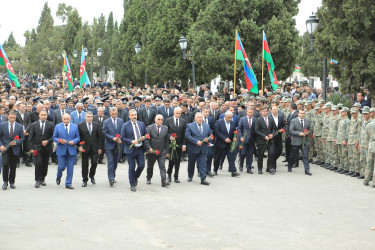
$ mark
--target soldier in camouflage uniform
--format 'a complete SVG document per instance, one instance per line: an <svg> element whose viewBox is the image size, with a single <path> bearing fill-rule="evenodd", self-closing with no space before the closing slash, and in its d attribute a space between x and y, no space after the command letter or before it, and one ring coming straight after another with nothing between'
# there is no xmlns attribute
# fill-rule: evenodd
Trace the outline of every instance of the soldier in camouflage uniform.
<svg viewBox="0 0 375 250"><path fill-rule="evenodd" d="M317 161L313 162L313 163L318 165L322 165L324 162L323 146L321 138L322 132L322 124L323 126L322 117L323 117L322 108L321 109L320 104L319 102L316 106L315 110L314 129L313 128L314 134L314 140L316 148L317 154Z"/></svg>
<svg viewBox="0 0 375 250"><path fill-rule="evenodd" d="M366 167L367 157L367 147L368 145L366 144L365 135L366 135L364 131L365 131L367 125L371 122L369 114L370 110L371 109L367 106L364 106L362 109L362 115L363 119L362 123L361 130L362 131L360 135L361 136L360 147L360 167L362 171L362 175L357 178L360 179L364 179L365 177L364 175Z"/></svg>
<svg viewBox="0 0 375 250"><path fill-rule="evenodd" d="M365 173L364 186L368 186L371 179L372 177L374 183L372 187L374 187L375 189L375 180L374 167L375 161L374 163L375 153L375 122L370 122L366 127L366 129L364 133L365 135L364 139L367 146L367 151L368 151L366 168Z"/></svg>
<svg viewBox="0 0 375 250"><path fill-rule="evenodd" d="M310 122L310 126L312 131L311 136L307 137L309 138L309 146L310 144L308 156L309 160L309 163L312 163L315 147L313 133L315 117L315 113L313 109L312 108L312 100L308 100L305 104L306 112L306 116L305 116Z"/></svg>
<svg viewBox="0 0 375 250"><path fill-rule="evenodd" d="M358 111L358 118L360 121L361 123L363 119L363 118L360 111L361 109L361 104L357 102L358 103L353 104L353 108L354 106Z"/></svg>
<svg viewBox="0 0 375 250"><path fill-rule="evenodd" d="M359 155L360 151L359 150L359 145L361 129L361 122L358 117L358 113L359 113L357 108L353 107L350 111L352 116L350 126L349 132L348 147L348 157L350 165L349 172L345 174L353 177L357 177L360 176Z"/></svg>
<svg viewBox="0 0 375 250"><path fill-rule="evenodd" d="M330 162L331 166L328 169L333 171L338 169L338 163L339 165L338 157L338 153L336 143L338 127L339 122L341 117L338 114L338 110L336 106L335 105L331 107L332 115L330 121L328 134L327 141L327 147L329 152L330 158Z"/></svg>
<svg viewBox="0 0 375 250"><path fill-rule="evenodd" d="M375 121L375 108L370 108L370 114L369 112L370 116L370 119L373 121Z"/></svg>
<svg viewBox="0 0 375 250"><path fill-rule="evenodd" d="M330 166L330 161L328 148L327 144L327 140L330 122L331 114L331 106L328 102L323 108L323 112L324 112L322 119L323 123L322 132L322 138L321 138L323 146L323 151L322 151L325 164L322 166L326 168Z"/></svg>
<svg viewBox="0 0 375 250"><path fill-rule="evenodd" d="M347 148L348 148L347 144L349 137L350 119L348 118L349 108L345 107L344 106L340 112L340 114L341 118L338 125L337 133L336 137L336 141L335 141L337 149L339 162L339 169L335 171L341 174L345 174L349 172L348 150Z"/></svg>
<svg viewBox="0 0 375 250"><path fill-rule="evenodd" d="M287 98L283 97L285 98L282 98L281 103L281 107L280 105L281 109L279 109L283 112L285 120L284 122L285 122L288 116L289 112L288 105L289 107L288 101L287 103ZM283 133L282 136L282 146L283 144L282 156L285 156L286 152L285 145L286 133Z"/></svg>

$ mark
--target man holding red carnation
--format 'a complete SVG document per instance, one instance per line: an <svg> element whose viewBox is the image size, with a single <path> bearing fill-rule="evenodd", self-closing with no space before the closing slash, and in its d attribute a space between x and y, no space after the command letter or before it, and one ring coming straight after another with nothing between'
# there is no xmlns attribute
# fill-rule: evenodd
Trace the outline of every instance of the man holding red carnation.
<svg viewBox="0 0 375 250"><path fill-rule="evenodd" d="M6 190L9 182L10 188L15 189L16 165L19 160L21 148L20 144L21 145L24 140L23 126L15 121L17 112L11 111L8 116L8 122L4 122L0 123L0 149L2 153L3 175L3 179L4 183L2 187L3 190Z"/></svg>

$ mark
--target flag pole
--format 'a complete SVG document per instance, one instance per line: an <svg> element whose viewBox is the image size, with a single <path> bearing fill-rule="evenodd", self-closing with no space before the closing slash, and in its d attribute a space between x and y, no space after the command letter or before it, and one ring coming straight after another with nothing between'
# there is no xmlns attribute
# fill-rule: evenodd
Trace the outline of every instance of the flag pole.
<svg viewBox="0 0 375 250"><path fill-rule="evenodd" d="M234 92L233 96L234 98L236 94L235 90L236 92L236 50L237 34L237 30L236 28L235 35L235 45L234 60Z"/></svg>
<svg viewBox="0 0 375 250"><path fill-rule="evenodd" d="M263 94L264 94L263 91L263 87L264 71L264 30L263 32L263 37L262 41L263 39L262 45L262 49L263 47L262 52L262 81L261 85L262 87L261 89Z"/></svg>
<svg viewBox="0 0 375 250"><path fill-rule="evenodd" d="M66 59L66 54L65 53L66 53L64 49L64 59L63 72L63 90L65 93L65 66L66 62L65 59L66 61L65 57Z"/></svg>

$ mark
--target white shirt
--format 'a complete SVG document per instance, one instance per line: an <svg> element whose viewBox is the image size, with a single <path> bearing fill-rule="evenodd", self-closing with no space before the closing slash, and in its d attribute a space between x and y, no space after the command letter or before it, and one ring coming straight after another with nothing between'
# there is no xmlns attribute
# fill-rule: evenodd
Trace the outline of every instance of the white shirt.
<svg viewBox="0 0 375 250"><path fill-rule="evenodd" d="M91 124L91 133L93 129L93 123L92 122L90 123L86 122L87 128L90 133L90 129L89 124Z"/></svg>
<svg viewBox="0 0 375 250"><path fill-rule="evenodd" d="M273 118L275 122L276 126L277 128L278 126L278 115L274 116L272 115Z"/></svg>
<svg viewBox="0 0 375 250"><path fill-rule="evenodd" d="M9 127L8 125L9 133L10 134L11 127L11 123L9 121ZM15 127L15 123L13 123L13 132L14 134Z"/></svg>
<svg viewBox="0 0 375 250"><path fill-rule="evenodd" d="M44 134L44 132L46 125L46 121L42 122L43 121L39 120L40 124L40 129L42 129L43 128L42 124L44 123L44 131L43 129L42 134Z"/></svg>
<svg viewBox="0 0 375 250"><path fill-rule="evenodd" d="M135 127L138 127L138 130L141 138L141 136L140 132L137 122L134 122L131 121L133 129L134 137L135 138L137 138L136 129ZM135 147L140 147L142 145L142 141L136 144L135 143ZM135 125L133 124L135 123Z"/></svg>
<svg viewBox="0 0 375 250"><path fill-rule="evenodd" d="M179 118L177 118L173 116L173 119L176 127L177 127L176 118L178 121L178 125L180 125L180 123Z"/></svg>
<svg viewBox="0 0 375 250"><path fill-rule="evenodd" d="M67 129L69 135L70 127L70 122L67 126ZM66 125L64 123L64 131L66 129Z"/></svg>

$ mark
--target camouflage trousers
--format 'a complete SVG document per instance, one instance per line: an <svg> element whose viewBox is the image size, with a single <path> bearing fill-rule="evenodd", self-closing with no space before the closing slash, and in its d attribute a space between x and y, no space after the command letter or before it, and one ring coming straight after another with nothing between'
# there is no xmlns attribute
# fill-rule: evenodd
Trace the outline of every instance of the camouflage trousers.
<svg viewBox="0 0 375 250"><path fill-rule="evenodd" d="M327 144L328 149L329 153L330 164L335 167L338 167L338 162L339 164L338 157L338 152L336 143L333 141L328 141Z"/></svg>
<svg viewBox="0 0 375 250"><path fill-rule="evenodd" d="M375 153L371 152L372 153L368 152L367 156L367 160L365 173L365 177L364 182L367 182L367 184L370 180L372 176L375 184L375 179L374 166L375 162L374 164Z"/></svg>
<svg viewBox="0 0 375 250"><path fill-rule="evenodd" d="M339 168L343 170L349 170L348 153L347 146L339 145L341 144L336 144L338 155L339 164Z"/></svg>
<svg viewBox="0 0 375 250"><path fill-rule="evenodd" d="M324 161L326 164L330 164L329 151L328 142L327 144L327 139L322 137L323 153L323 157Z"/></svg>
<svg viewBox="0 0 375 250"><path fill-rule="evenodd" d="M361 169L364 174L365 172L367 161L367 154L368 154L366 149L364 148L366 147L361 147L360 152L360 157L359 170L360 168L359 172Z"/></svg>
<svg viewBox="0 0 375 250"><path fill-rule="evenodd" d="M313 156L316 149L315 148L314 137L310 138L310 135L309 138L309 146L310 144L309 149L308 158L311 159L313 159Z"/></svg>
<svg viewBox="0 0 375 250"><path fill-rule="evenodd" d="M354 172L360 173L359 172L360 169L359 164L359 158L360 154L359 154L357 149L355 145L356 144L351 144L349 145L348 146L348 157L350 165L349 167L349 171Z"/></svg>
<svg viewBox="0 0 375 250"><path fill-rule="evenodd" d="M324 162L323 151L321 140L321 137L319 136L315 136L314 141L317 154L317 159L322 162Z"/></svg>
<svg viewBox="0 0 375 250"><path fill-rule="evenodd" d="M285 144L286 140L286 133L283 133L282 136L282 153L286 153L286 147L285 149L286 142Z"/></svg>

